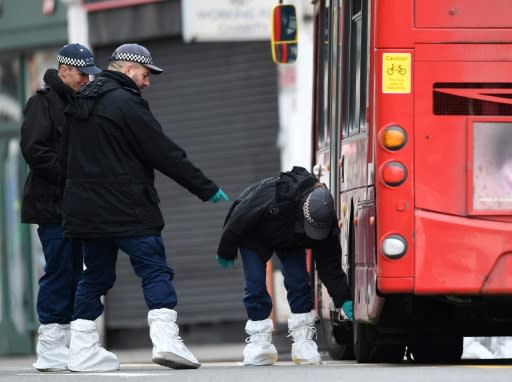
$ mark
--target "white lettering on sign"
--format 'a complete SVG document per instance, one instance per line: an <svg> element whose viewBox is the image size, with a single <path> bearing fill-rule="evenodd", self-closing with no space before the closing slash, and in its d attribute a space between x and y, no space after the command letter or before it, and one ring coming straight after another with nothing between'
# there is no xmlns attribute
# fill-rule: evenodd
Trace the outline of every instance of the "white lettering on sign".
<svg viewBox="0 0 512 382"><path fill-rule="evenodd" d="M273 0L188 0L182 2L183 37L186 42L197 41L232 41L255 40L265 40L270 39L271 26L270 25L272 10L277 3Z"/></svg>

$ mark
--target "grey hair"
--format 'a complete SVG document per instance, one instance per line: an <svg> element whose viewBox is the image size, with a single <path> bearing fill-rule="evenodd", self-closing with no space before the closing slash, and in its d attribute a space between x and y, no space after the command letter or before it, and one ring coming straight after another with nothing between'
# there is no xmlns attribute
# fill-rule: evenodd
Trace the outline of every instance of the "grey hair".
<svg viewBox="0 0 512 382"><path fill-rule="evenodd" d="M109 64L107 69L109 70L120 71L128 64L128 61L121 61L115 60L117 61L111 61Z"/></svg>

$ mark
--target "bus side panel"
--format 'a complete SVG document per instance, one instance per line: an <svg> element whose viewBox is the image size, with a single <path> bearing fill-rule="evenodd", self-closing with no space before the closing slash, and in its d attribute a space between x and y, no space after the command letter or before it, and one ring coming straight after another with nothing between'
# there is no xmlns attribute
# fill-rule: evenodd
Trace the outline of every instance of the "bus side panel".
<svg viewBox="0 0 512 382"><path fill-rule="evenodd" d="M357 218L354 226L356 230L355 241L355 246L356 278L358 281L358 287L354 289L355 311L355 317L361 322L376 322L380 315L384 303L384 299L377 295L377 269L376 254L375 199L375 192L374 187L369 187L365 198L357 203Z"/></svg>

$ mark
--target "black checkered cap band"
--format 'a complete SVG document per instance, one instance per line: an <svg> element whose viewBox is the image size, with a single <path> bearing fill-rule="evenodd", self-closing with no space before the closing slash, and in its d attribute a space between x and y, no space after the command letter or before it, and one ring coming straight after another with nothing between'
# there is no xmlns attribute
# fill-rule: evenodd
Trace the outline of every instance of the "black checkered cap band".
<svg viewBox="0 0 512 382"><path fill-rule="evenodd" d="M127 61L136 62L142 64L153 64L151 56L140 55L131 53L119 52L115 52L112 57L114 60Z"/></svg>
<svg viewBox="0 0 512 382"><path fill-rule="evenodd" d="M80 59L62 56L61 55L57 55L57 60L59 63L73 66L78 67L85 67L93 65L95 65L94 60L92 57L83 59Z"/></svg>

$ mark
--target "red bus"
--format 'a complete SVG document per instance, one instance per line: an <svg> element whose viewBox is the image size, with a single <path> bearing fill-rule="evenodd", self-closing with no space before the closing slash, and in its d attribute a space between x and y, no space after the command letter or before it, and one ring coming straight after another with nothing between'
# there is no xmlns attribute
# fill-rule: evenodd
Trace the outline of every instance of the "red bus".
<svg viewBox="0 0 512 382"><path fill-rule="evenodd" d="M464 336L512 336L512 142L512 7L508 0L315 0L314 92L312 166L316 175L329 186L337 202L343 261L352 287L355 318L350 336L330 306L325 287L317 283L318 316L333 329L329 352L334 358L349 359L353 357L359 362L400 362L406 355L417 362L455 362L461 359Z"/></svg>

